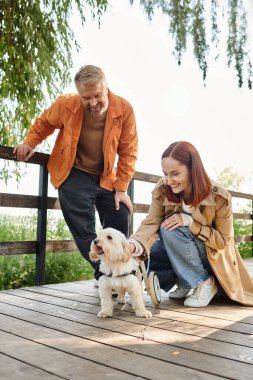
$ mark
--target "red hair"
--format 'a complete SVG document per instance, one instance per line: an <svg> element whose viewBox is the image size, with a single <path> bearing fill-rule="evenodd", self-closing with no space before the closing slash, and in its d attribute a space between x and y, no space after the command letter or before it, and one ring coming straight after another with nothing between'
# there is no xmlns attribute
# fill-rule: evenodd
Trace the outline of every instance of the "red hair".
<svg viewBox="0 0 253 380"><path fill-rule="evenodd" d="M183 141L179 141L171 144L162 154L162 159L164 158L171 157L176 160L180 162L187 167L189 171L192 184L192 190L190 198L189 203L194 207L198 206L200 202L204 199L210 194L211 186L211 182L209 177L206 172L199 154L195 147L191 144L187 142ZM177 203L179 203L181 199L181 194L175 194L169 185L167 185L166 194L168 200Z"/></svg>

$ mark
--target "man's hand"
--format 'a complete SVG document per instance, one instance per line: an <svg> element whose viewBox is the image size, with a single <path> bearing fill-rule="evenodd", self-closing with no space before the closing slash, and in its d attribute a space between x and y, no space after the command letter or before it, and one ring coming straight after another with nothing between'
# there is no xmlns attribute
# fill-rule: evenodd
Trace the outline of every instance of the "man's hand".
<svg viewBox="0 0 253 380"><path fill-rule="evenodd" d="M129 196L125 193L124 192L116 191L115 194L114 199L115 197L115 206L116 210L119 210L120 206L120 202L124 203L128 208L131 214L133 213L133 205L131 201Z"/></svg>
<svg viewBox="0 0 253 380"><path fill-rule="evenodd" d="M27 161L33 156L34 152L34 150L30 145L26 144L22 143L24 144L16 145L14 148L13 153L16 154L17 158L17 160L22 161Z"/></svg>

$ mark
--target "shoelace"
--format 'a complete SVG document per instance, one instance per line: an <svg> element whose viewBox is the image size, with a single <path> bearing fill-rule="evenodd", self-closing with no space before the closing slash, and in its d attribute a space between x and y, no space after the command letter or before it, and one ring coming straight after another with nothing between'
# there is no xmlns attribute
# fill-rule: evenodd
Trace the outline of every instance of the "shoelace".
<svg viewBox="0 0 253 380"><path fill-rule="evenodd" d="M181 288L176 288L174 292L172 293L180 293L184 290Z"/></svg>
<svg viewBox="0 0 253 380"><path fill-rule="evenodd" d="M194 298L198 298L200 294L201 290L201 289L202 288L198 287L194 289L192 294L191 297Z"/></svg>
<svg viewBox="0 0 253 380"><path fill-rule="evenodd" d="M174 294L181 294L186 292L187 290L189 293L190 289L182 288L184 287L180 287L176 289L173 293Z"/></svg>

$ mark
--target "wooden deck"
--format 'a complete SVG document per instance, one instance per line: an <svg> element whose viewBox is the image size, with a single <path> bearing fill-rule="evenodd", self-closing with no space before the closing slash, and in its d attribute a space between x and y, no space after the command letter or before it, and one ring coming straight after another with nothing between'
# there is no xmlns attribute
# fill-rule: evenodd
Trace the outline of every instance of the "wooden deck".
<svg viewBox="0 0 253 380"><path fill-rule="evenodd" d="M4 291L0 292L0 379L13 380L21 379L28 380L80 379L97 380L102 378L119 380L132 379L194 379L240 379L253 379L253 308L240 306L221 297L216 297L208 308L196 309L184 307L182 301L172 301L164 294L160 308L153 307L147 295L146 302L153 314L152 319L141 319L136 317L127 303L124 311L117 307L113 318L100 320L96 315L100 308L97 290L90 281L85 281Z"/></svg>

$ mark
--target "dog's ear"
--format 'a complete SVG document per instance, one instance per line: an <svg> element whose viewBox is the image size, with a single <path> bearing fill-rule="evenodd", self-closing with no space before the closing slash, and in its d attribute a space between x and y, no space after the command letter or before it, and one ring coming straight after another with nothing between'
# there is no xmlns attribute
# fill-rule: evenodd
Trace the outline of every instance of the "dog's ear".
<svg viewBox="0 0 253 380"><path fill-rule="evenodd" d="M123 245L123 249L124 255L123 261L126 263L127 262L131 259L132 256L130 251L129 244L128 240L125 239L122 245Z"/></svg>

